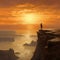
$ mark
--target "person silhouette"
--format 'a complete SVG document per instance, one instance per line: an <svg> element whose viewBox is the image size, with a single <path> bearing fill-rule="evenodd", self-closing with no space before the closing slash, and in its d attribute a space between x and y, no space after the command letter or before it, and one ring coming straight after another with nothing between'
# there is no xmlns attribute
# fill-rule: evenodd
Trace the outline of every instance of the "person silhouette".
<svg viewBox="0 0 60 60"><path fill-rule="evenodd" d="M40 25L42 31L43 26L42 23Z"/></svg>

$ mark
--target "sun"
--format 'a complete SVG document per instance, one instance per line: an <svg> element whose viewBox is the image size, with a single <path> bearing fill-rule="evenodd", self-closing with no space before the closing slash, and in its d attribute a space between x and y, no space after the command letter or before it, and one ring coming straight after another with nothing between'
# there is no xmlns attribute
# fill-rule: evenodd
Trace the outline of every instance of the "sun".
<svg viewBox="0 0 60 60"><path fill-rule="evenodd" d="M22 15L22 19L25 24L31 24L36 23L37 19L38 21L39 16L37 14L31 13L26 13Z"/></svg>
<svg viewBox="0 0 60 60"><path fill-rule="evenodd" d="M35 15L31 14L25 14L24 16L25 22L29 23L33 23L31 22L34 21L35 17Z"/></svg>

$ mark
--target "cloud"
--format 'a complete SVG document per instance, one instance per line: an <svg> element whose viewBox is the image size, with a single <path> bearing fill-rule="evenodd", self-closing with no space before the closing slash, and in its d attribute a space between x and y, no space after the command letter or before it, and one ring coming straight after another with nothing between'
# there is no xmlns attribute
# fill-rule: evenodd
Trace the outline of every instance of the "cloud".
<svg viewBox="0 0 60 60"><path fill-rule="evenodd" d="M51 5L55 6L59 6L60 4L60 0L0 0L0 7L4 7L15 6L16 5L28 3L39 6L39 5L42 6L40 5L44 6L42 5L46 6L44 5L49 6L53 6Z"/></svg>
<svg viewBox="0 0 60 60"><path fill-rule="evenodd" d="M0 7L7 7L12 6L18 4L18 1L16 0L0 0Z"/></svg>

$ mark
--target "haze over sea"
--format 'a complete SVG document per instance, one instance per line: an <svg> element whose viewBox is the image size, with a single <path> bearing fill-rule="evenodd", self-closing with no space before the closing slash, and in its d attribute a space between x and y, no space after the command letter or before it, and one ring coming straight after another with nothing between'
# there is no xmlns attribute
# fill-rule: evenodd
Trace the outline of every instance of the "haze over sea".
<svg viewBox="0 0 60 60"><path fill-rule="evenodd" d="M8 40L9 41L0 41L0 50L7 50L11 48L13 48L15 52L18 52L18 54L15 54L20 57L19 60L30 60L35 49L35 46L37 45L31 46L27 46L31 44L32 40L34 41L38 40L37 39L35 31L33 34L32 31L28 29L28 30L23 31L25 30L23 30L21 34L21 31L17 32L16 31L16 35L20 35L21 36L17 36L13 39L16 41L12 42ZM24 46L24 44L29 44L26 46ZM34 42L33 41L33 43L34 43Z"/></svg>

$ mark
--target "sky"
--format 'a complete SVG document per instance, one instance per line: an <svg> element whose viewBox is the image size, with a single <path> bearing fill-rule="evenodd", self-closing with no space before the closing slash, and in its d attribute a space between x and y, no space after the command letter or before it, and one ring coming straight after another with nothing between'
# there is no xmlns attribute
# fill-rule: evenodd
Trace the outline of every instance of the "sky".
<svg viewBox="0 0 60 60"><path fill-rule="evenodd" d="M0 29L19 29L22 27L19 27L23 25L21 24L36 24L36 25L41 23L41 21L44 25L44 26L52 28L60 29L59 24L60 26L60 0L0 0ZM24 25L25 28L21 28L24 29L27 27Z"/></svg>

